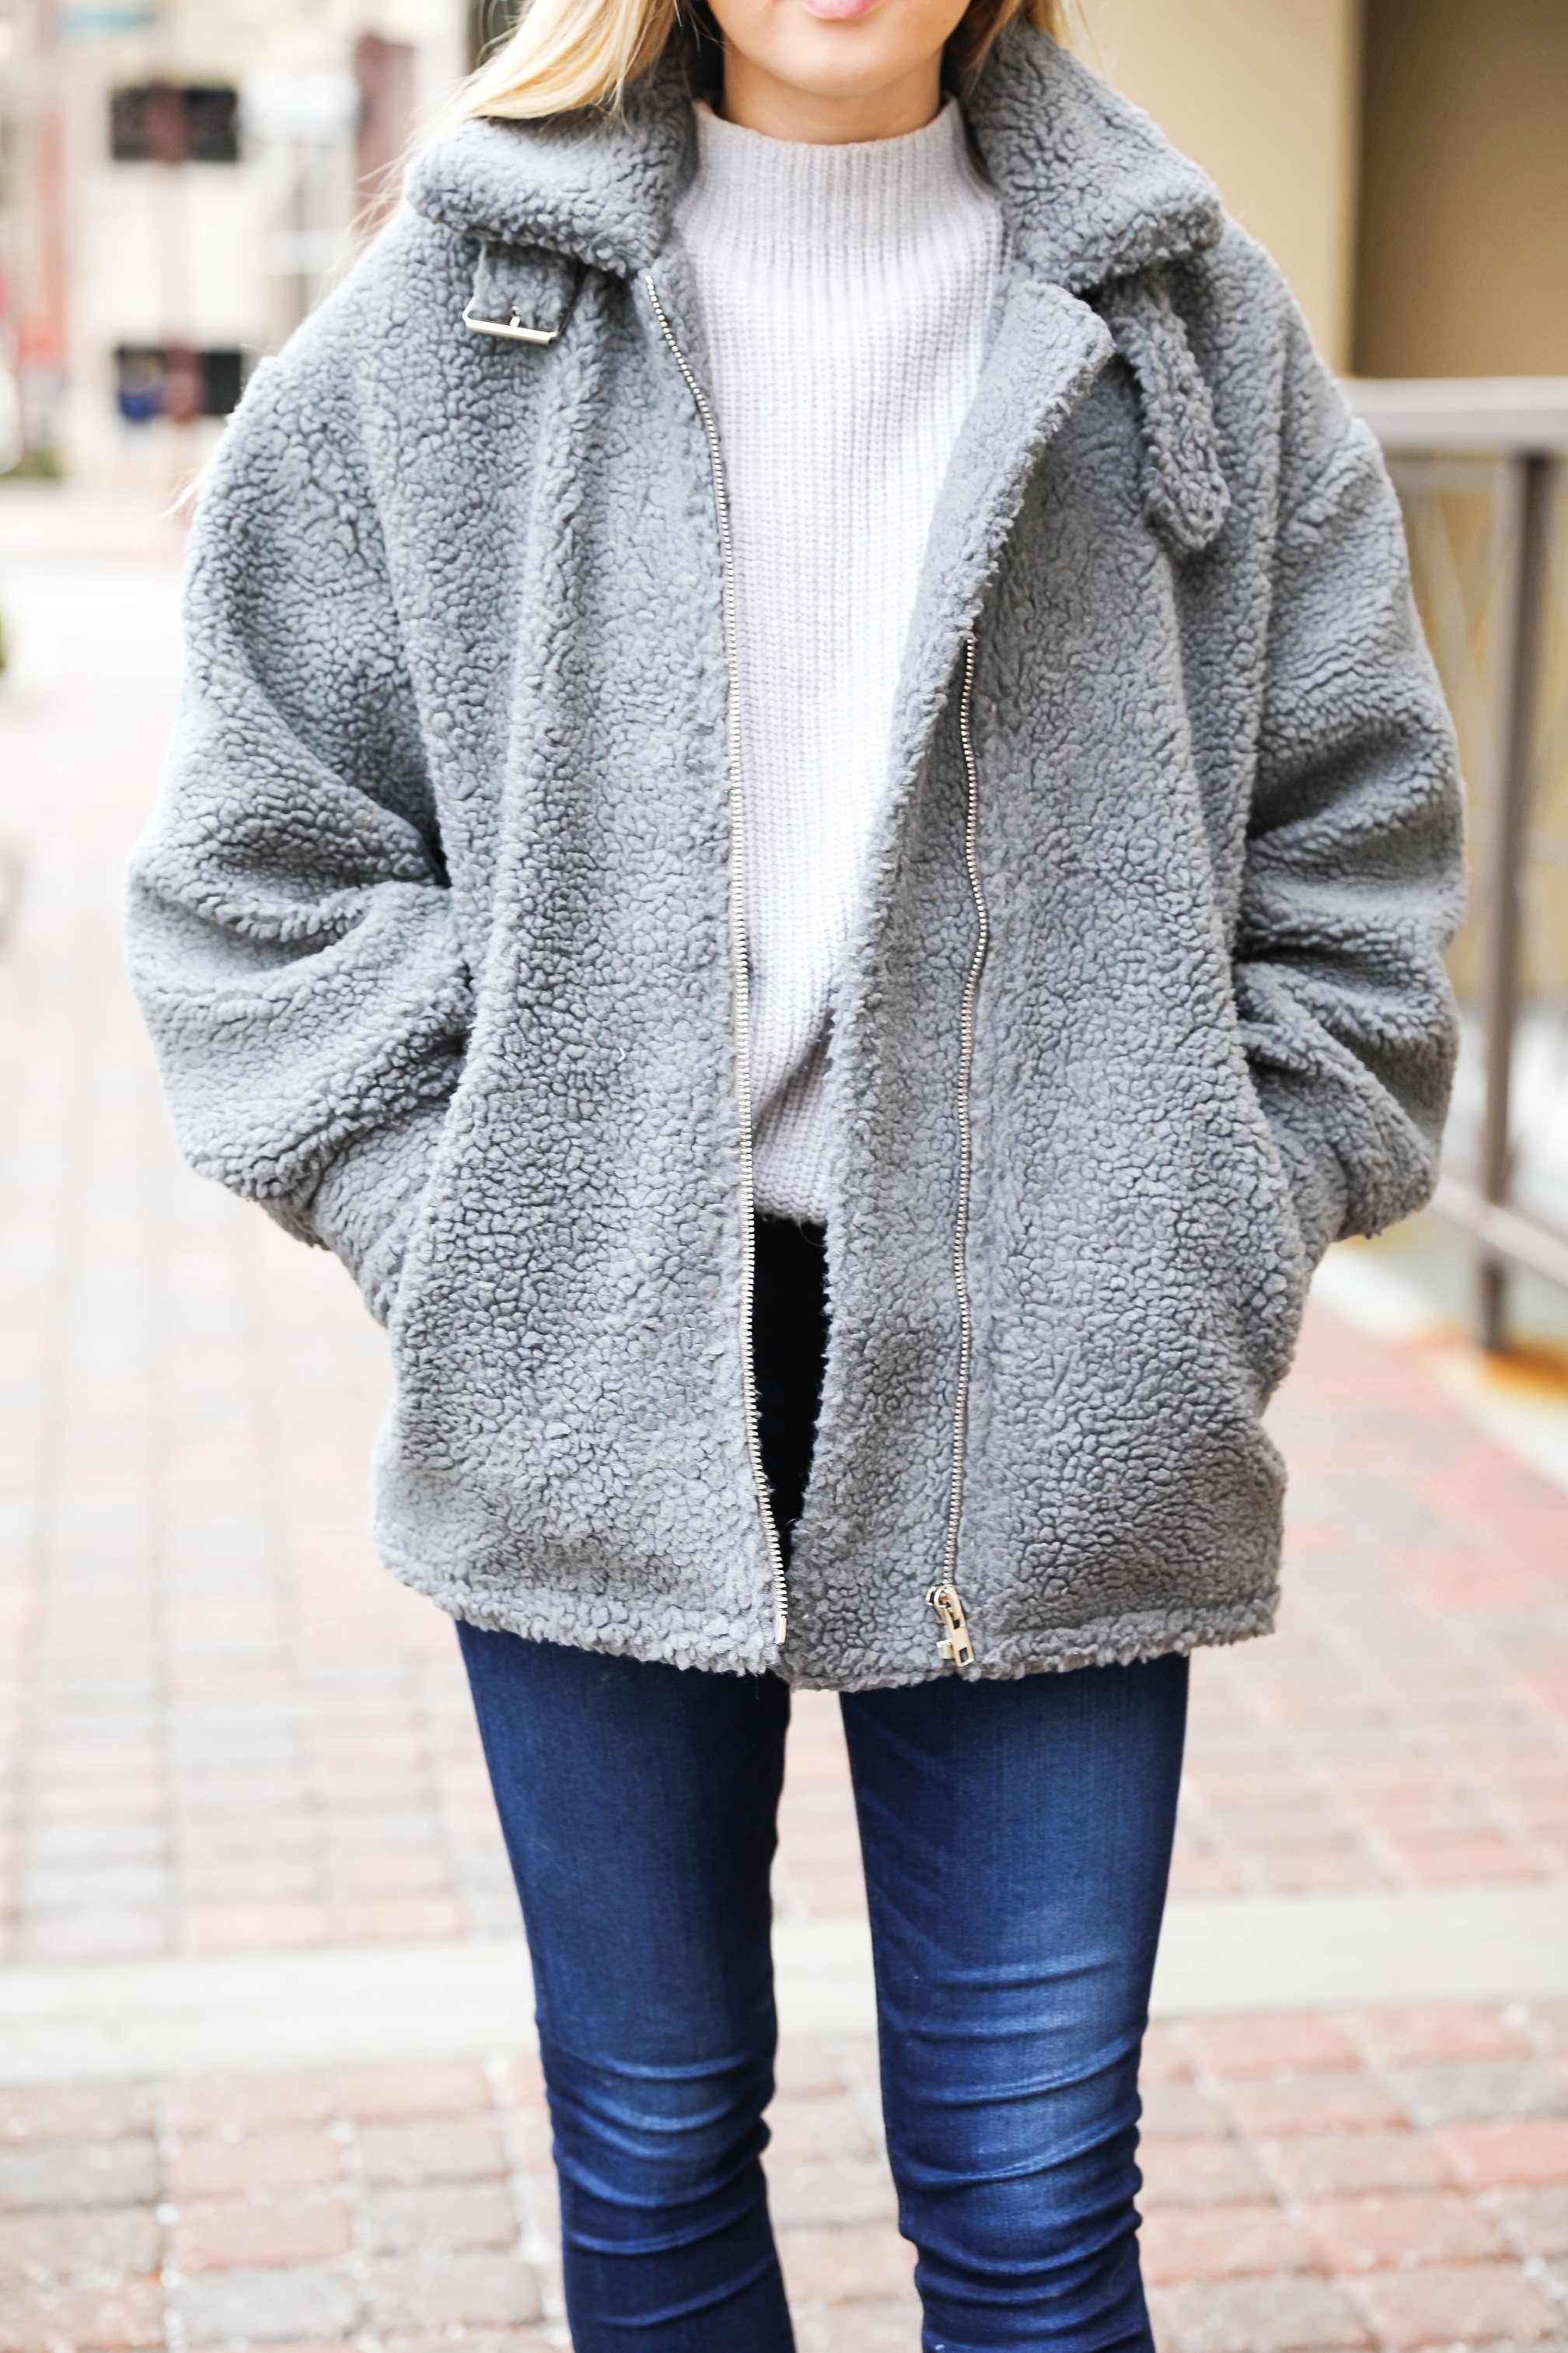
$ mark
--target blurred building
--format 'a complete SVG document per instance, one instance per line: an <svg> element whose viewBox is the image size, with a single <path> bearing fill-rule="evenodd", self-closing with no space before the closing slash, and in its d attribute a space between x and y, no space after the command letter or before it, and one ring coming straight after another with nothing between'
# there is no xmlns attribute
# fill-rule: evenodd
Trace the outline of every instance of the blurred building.
<svg viewBox="0 0 1568 2353"><path fill-rule="evenodd" d="M175 480L201 459L258 353L279 344L342 269L389 196L399 158L421 121L444 102L468 60L467 0L0 0L0 357L14 382L14 436L26 467L58 465L85 479Z"/></svg>
<svg viewBox="0 0 1568 2353"><path fill-rule="evenodd" d="M508 27L516 0L0 0L0 367L10 366L14 398L0 375L0 471L22 440L35 467L53 458L89 479L178 472L199 456L256 353L277 345L342 267L389 190L400 152L480 49ZM1233 209L1278 254L1334 365L1375 375L1568 374L1568 0L1079 0L1079 45L1214 173Z"/></svg>

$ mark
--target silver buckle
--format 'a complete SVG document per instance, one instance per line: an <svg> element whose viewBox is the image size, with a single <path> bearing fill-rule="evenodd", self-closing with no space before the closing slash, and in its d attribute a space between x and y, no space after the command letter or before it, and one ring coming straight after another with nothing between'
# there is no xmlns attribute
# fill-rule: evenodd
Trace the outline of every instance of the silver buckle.
<svg viewBox="0 0 1568 2353"><path fill-rule="evenodd" d="M547 330L529 327L522 324L517 308L513 304L509 321L505 322L477 318L472 314L476 297L471 297L462 314L462 322L473 332L538 345L551 345L558 337L559 330Z"/></svg>

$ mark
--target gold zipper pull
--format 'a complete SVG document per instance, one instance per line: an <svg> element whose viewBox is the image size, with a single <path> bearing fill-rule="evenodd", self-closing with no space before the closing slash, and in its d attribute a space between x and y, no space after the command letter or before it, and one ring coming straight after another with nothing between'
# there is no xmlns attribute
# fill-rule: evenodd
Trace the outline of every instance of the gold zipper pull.
<svg viewBox="0 0 1568 2353"><path fill-rule="evenodd" d="M956 1589L950 1584L944 1583L931 1588L927 1599L945 1630L945 1636L939 1643L939 1657L961 1669L974 1663L974 1652L970 1640L963 1606Z"/></svg>

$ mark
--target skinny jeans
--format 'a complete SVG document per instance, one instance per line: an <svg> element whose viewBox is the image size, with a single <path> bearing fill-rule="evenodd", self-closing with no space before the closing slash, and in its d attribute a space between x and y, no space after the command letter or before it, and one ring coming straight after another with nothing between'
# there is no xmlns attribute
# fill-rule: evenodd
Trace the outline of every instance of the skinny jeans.
<svg viewBox="0 0 1568 2353"><path fill-rule="evenodd" d="M999 1682L945 1677L918 1686L841 1695L873 1939L884 2121L902 2232L914 2247L925 2352L1152 2353L1136 2247L1138 2065L1169 1865L1185 1717L1186 1661L1165 1659ZM788 2353L794 2339L769 2220L763 2162L776 2036L768 1894L791 1693L780 1678L700 1673L459 1626L459 1634L530 1943L561 2198L566 2302L575 2353ZM782 1518L799 1506L820 1368L820 1268L799 1258L815 1238L760 1225L757 1344L765 1458Z"/></svg>

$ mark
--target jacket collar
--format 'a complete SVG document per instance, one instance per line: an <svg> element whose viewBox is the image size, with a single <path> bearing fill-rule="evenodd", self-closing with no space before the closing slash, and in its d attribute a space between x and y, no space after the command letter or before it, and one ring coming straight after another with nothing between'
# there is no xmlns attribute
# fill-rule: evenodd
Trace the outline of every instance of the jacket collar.
<svg viewBox="0 0 1568 2353"><path fill-rule="evenodd" d="M997 192L1016 250L1033 269L1078 293L1200 250L1215 240L1222 222L1218 195L1207 178L1173 148L1150 121L1090 69L1026 22L1016 18L994 45L964 104L971 132ZM541 246L617 275L630 276L654 260L667 240L674 206L695 165L695 133L683 59L673 41L657 69L631 89L619 116L584 112L525 122L468 121L437 140L412 165L405 191L416 210L456 231L506 244Z"/></svg>
<svg viewBox="0 0 1568 2353"><path fill-rule="evenodd" d="M1070 53L1026 22L1016 19L994 47L964 104L971 132L997 192L1015 249L1041 274L1078 294L1198 251L1216 242L1224 222L1218 193L1205 174L1173 147L1149 118Z"/></svg>
<svg viewBox="0 0 1568 2353"><path fill-rule="evenodd" d="M695 167L695 124L678 44L672 40L655 69L630 88L618 115L585 111L521 122L469 119L443 134L413 161L404 192L416 211L453 230L506 245L543 247L617 276L629 277L651 263L665 244L675 203Z"/></svg>

